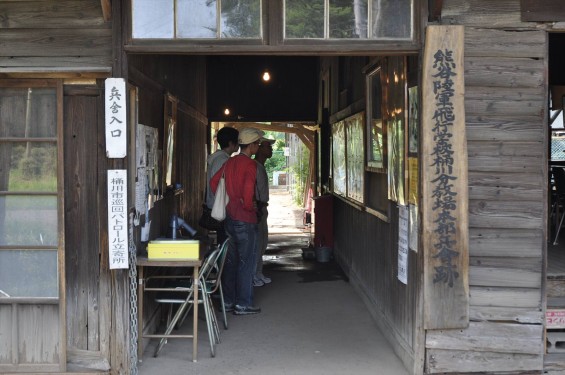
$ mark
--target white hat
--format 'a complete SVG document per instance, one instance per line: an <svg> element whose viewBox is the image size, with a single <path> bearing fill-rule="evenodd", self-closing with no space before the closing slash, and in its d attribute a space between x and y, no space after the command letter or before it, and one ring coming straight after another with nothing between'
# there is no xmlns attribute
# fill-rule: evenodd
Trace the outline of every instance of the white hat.
<svg viewBox="0 0 565 375"><path fill-rule="evenodd" d="M264 132L255 128L244 128L239 131L239 135L238 140L239 144L243 145L247 145L257 141L258 140L259 140L264 136Z"/></svg>

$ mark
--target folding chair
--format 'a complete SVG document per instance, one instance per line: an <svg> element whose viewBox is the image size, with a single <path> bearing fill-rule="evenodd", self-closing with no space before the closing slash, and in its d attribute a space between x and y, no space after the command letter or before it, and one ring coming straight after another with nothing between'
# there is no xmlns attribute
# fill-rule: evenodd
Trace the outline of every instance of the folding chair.
<svg viewBox="0 0 565 375"><path fill-rule="evenodd" d="M220 247L211 252L204 261L199 273L199 296L198 303L203 305L206 320L212 358L215 357L215 345L220 342L218 325L211 300L210 295L217 289L217 285L222 283L217 282L215 278L220 277L223 269L223 264L228 245L227 242ZM169 304L169 309L167 315L167 330L165 334L169 334L175 327L181 326L193 305L193 286L192 277L188 276L156 276L152 279L166 279L168 286L158 289L168 293L157 297L155 302ZM175 314L176 319L171 320L172 312L172 308L175 304L180 305L181 312ZM163 337L155 350L154 356L157 357L159 352L167 341ZM146 288L146 290L156 290L150 288ZM187 297L182 297L185 293ZM225 314L224 310L224 319L226 319ZM146 282L149 283L149 277Z"/></svg>

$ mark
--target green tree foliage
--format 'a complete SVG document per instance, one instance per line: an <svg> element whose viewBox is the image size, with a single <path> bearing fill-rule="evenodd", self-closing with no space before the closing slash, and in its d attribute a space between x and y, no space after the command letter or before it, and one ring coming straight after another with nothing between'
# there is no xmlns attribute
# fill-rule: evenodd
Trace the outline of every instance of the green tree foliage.
<svg viewBox="0 0 565 375"><path fill-rule="evenodd" d="M222 21L224 24L222 31L222 37L231 38L242 38L259 37L261 24L260 23L261 15L260 0L223 0L221 12L222 14Z"/></svg>
<svg viewBox="0 0 565 375"><path fill-rule="evenodd" d="M286 37L289 38L324 38L324 0L287 0L285 3L285 15Z"/></svg>
<svg viewBox="0 0 565 375"><path fill-rule="evenodd" d="M293 198L296 204L300 206L304 206L304 193L309 171L309 151L307 147L301 142L299 151L295 162L290 168L295 177L295 185L292 190L293 194Z"/></svg>
<svg viewBox="0 0 565 375"><path fill-rule="evenodd" d="M285 134L280 132L265 131L265 137L277 140L273 145L273 156L265 162L265 168L271 184L272 182L273 172L280 171L285 171L287 167L287 163L286 158L284 155L285 139Z"/></svg>

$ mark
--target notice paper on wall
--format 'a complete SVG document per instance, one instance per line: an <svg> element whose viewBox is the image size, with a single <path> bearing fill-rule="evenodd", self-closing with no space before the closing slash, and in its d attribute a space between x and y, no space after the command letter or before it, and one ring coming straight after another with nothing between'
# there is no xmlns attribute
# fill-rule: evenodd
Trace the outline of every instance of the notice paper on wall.
<svg viewBox="0 0 565 375"><path fill-rule="evenodd" d="M398 249L398 278L402 283L407 284L408 251L408 247L409 243L408 239L409 225L409 212L408 207L404 205L399 205L399 216Z"/></svg>
<svg viewBox="0 0 565 375"><path fill-rule="evenodd" d="M108 170L107 179L108 220L108 231L109 261L110 269L129 269L128 252L129 247L128 244L127 186L127 170Z"/></svg>

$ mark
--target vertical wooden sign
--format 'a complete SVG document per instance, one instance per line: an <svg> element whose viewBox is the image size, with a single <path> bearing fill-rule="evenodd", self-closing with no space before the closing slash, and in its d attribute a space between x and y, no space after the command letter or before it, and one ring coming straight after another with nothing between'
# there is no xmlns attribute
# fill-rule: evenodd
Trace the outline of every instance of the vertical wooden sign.
<svg viewBox="0 0 565 375"><path fill-rule="evenodd" d="M424 325L426 329L464 328L468 326L469 314L468 260L468 201L467 152L465 130L464 95L464 68L463 64L464 26L427 26L423 68L422 105L422 216L424 263Z"/></svg>

